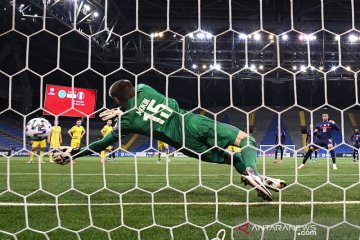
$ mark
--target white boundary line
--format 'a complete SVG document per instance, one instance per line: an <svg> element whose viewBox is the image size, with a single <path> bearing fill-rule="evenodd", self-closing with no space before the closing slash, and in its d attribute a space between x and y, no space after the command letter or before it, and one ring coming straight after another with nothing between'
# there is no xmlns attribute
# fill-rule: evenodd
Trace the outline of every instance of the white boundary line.
<svg viewBox="0 0 360 240"><path fill-rule="evenodd" d="M101 173L76 173L72 174L68 173L43 173L42 171L41 175L44 176L68 176L72 175L77 176L103 176L103 174ZM133 176L137 175L134 173L107 173L104 175L109 176ZM177 177L197 177L200 175L196 174L168 174L168 176ZM164 177L167 175L165 174L137 174L138 175L136 176L149 177ZM10 176L33 175L39 176L39 173L27 173L16 172L14 173L10 173ZM200 176L205 177L227 176L230 176L230 174L203 174ZM297 175L292 174L276 175L270 174L267 176L276 177L293 177ZM298 177L317 176L326 176L325 172L324 174L310 174L298 175ZM331 176L359 176L360 174L339 174L333 173L335 174L331 174ZM6 176L8 174L6 173L0 173L0 175Z"/></svg>
<svg viewBox="0 0 360 240"><path fill-rule="evenodd" d="M238 206L261 205L313 205L311 204L320 205L333 205L352 204L356 205L360 204L360 201L345 201L347 202L339 201L326 202L324 201L315 202L307 201L300 202L217 202L219 203L213 202L190 202L186 203L182 202L175 202L141 203L95 203L89 204L92 206L121 206L119 205L128 206L138 206L167 205L176 205L180 206L187 205L209 205ZM27 201L26 206L38 207L47 206L90 206L86 203L57 203L59 204L51 203L28 203ZM0 206L24 206L24 203L8 202L0 202Z"/></svg>

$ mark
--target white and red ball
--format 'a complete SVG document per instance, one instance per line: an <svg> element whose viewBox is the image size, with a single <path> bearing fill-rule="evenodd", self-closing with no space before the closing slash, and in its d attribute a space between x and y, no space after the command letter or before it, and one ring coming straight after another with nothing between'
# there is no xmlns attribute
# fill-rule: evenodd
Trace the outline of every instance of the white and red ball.
<svg viewBox="0 0 360 240"><path fill-rule="evenodd" d="M47 138L49 135L50 134L52 125L51 125L49 121L44 118L34 118L30 120L29 120L26 126L25 132L26 134L26 136L30 137L32 140L39 141Z"/></svg>

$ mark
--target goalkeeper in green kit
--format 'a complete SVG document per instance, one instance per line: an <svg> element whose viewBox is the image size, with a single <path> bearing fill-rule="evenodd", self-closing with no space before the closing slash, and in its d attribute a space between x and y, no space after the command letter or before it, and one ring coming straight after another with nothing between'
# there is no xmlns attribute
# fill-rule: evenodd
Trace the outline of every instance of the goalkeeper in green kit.
<svg viewBox="0 0 360 240"><path fill-rule="evenodd" d="M239 129L233 126L217 122L205 116L188 112L179 108L177 101L166 97L147 85L143 84L138 84L135 88L129 80L120 80L113 83L109 90L109 95L125 112L118 108L102 112L100 116L104 121L116 117L118 122L111 133L106 136L101 140L91 143L88 147L74 148L64 147L62 152L57 153L56 160L57 164L68 164L72 159L91 154L92 152L100 152L119 140L119 136L123 136L127 134L134 133L150 136L151 132L154 138L165 142L174 147L188 156L199 159L203 161L221 164L232 164L240 175L243 182L252 186L257 190L259 196L266 200L272 201L272 195L267 188L277 191L287 185L284 181L259 175L256 168L256 144L255 139ZM241 152L232 154L224 150L230 145L241 147Z"/></svg>

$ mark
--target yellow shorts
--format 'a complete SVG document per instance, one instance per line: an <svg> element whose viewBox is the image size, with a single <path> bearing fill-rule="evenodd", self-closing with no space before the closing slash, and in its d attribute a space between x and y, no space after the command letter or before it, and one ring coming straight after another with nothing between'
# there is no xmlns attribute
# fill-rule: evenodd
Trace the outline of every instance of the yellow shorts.
<svg viewBox="0 0 360 240"><path fill-rule="evenodd" d="M81 143L82 142L71 140L71 142L70 147L75 148L79 148Z"/></svg>
<svg viewBox="0 0 360 240"><path fill-rule="evenodd" d="M163 147L164 148L168 149L169 148L167 143L162 142L158 141L157 143L158 147L158 151L162 151Z"/></svg>
<svg viewBox="0 0 360 240"><path fill-rule="evenodd" d="M33 141L32 146L32 148L46 148L46 139L39 141Z"/></svg>
<svg viewBox="0 0 360 240"><path fill-rule="evenodd" d="M55 142L52 142L51 140L50 144L50 148L52 149L56 149L60 148L60 142L59 141Z"/></svg>

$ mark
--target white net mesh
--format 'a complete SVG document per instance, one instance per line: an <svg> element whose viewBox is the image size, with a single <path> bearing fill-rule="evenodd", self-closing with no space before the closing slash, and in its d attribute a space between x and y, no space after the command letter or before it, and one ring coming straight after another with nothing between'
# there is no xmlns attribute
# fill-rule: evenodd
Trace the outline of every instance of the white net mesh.
<svg viewBox="0 0 360 240"><path fill-rule="evenodd" d="M352 145L349 138L359 118L357 73L359 69L358 44L360 35L357 30L356 1L319 1L315 3L295 1L268 2L228 1L149 1L138 0L124 3L128 8L116 8L112 1L55 1L15 0L2 3L5 21L0 36L2 51L0 55L1 94L9 97L1 108L2 140L0 191L0 238L31 239L275 239L360 239L359 194L360 165L351 161ZM156 143L152 136L148 139L135 134L125 137L118 145L121 151L119 160L102 166L91 158L79 159L77 163L65 167L42 165L39 160L36 166L23 166L25 161L21 156L29 153L24 131L20 135L12 128L23 127L29 119L42 114L45 85L51 84L98 89L98 98L95 115L102 110L113 106L106 94L108 87L118 78L127 78L136 83L145 83L154 87L168 97L178 99L182 107L236 126L253 135L260 146L258 166L260 172L266 175L287 180L288 187L274 195L274 202L264 202L257 198L255 191L240 184L238 173L228 166L214 165L186 158L174 149L176 158L157 164L145 157L156 155ZM304 131L319 122L323 111L328 112L332 119L340 125L341 131L335 137L339 171L333 172L328 150L320 149L318 153L322 160L316 165L308 164L304 170L298 170L306 144ZM273 165L272 158L274 135L278 125L287 130L287 138L284 165ZM101 129L96 119L86 117L86 144L94 138L93 132ZM21 150L9 146L11 137L21 139ZM220 22L212 5L223 13ZM153 18L154 27L146 23L148 16ZM335 9L345 9L341 15ZM306 26L308 17L314 20Z"/></svg>

